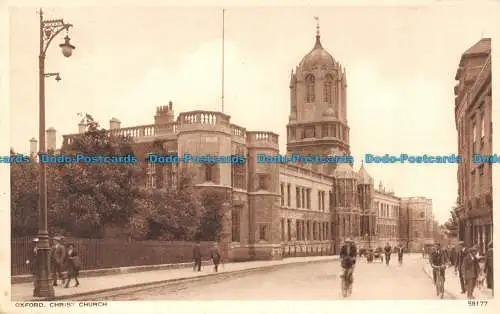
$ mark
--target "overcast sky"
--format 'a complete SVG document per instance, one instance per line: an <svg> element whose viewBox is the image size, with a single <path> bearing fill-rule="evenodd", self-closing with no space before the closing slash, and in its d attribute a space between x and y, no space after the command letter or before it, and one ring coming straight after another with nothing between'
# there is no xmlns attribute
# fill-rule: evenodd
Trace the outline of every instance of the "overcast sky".
<svg viewBox="0 0 500 314"><path fill-rule="evenodd" d="M348 85L347 105L351 150L358 168L363 154L451 154L457 152L457 136L454 123L454 77L461 54L484 36L489 37L498 26L499 13L487 6L434 6L418 8L391 7L253 8L228 8L226 12L225 110L231 117L231 122L253 130L268 130L280 134L280 151L285 152L286 130L290 106L289 73L313 47L316 23L313 17L319 15L323 46L346 68ZM123 127L153 123L156 106L165 105L172 99L176 113L195 109L220 110L221 68L221 9L215 8L120 7L45 8L47 19L62 18L75 25L69 34L77 48L71 58L64 58L58 49L64 35L56 39L49 50L46 63L46 72L60 72L63 80L57 83L51 79L46 80L46 125L57 129L58 135L77 132L78 112L89 112L107 129L111 116L120 119ZM36 8L23 7L10 9L11 42L11 144L17 152L28 152L30 137L38 137L38 17ZM423 196L433 199L435 217L444 223L457 196L456 165L366 165L377 185L380 180L400 196Z"/></svg>

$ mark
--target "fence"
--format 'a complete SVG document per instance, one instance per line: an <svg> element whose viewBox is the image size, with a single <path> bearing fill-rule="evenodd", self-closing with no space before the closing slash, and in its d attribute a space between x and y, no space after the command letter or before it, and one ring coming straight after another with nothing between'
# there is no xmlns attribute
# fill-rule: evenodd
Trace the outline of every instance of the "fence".
<svg viewBox="0 0 500 314"><path fill-rule="evenodd" d="M176 263L188 262L192 261L193 242L176 241L130 241L119 239L81 239L65 238L64 243L70 242L74 244L75 248L79 255L82 262L82 270L134 266ZM16 275L29 274L30 270L26 263L33 248L32 237L11 238L11 270L12 276ZM209 257L209 254L212 242L201 242L201 251L203 256Z"/></svg>

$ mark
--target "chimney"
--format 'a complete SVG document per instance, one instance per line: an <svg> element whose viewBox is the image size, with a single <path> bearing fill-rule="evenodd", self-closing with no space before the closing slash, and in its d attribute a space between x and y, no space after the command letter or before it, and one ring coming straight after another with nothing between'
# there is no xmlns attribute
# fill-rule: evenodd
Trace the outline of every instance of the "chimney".
<svg viewBox="0 0 500 314"><path fill-rule="evenodd" d="M113 117L110 121L109 124L110 125L109 128L111 130L120 129L121 121L116 118Z"/></svg>
<svg viewBox="0 0 500 314"><path fill-rule="evenodd" d="M46 145L47 151L51 150L55 151L56 149L56 130L52 127L50 127L46 132Z"/></svg>
<svg viewBox="0 0 500 314"><path fill-rule="evenodd" d="M36 139L34 138L32 138L29 140L30 144L30 154L32 157L37 155L38 147L38 143Z"/></svg>
<svg viewBox="0 0 500 314"><path fill-rule="evenodd" d="M78 125L78 130L80 131L78 131L80 134L85 133L86 129L86 124L82 122L81 121Z"/></svg>

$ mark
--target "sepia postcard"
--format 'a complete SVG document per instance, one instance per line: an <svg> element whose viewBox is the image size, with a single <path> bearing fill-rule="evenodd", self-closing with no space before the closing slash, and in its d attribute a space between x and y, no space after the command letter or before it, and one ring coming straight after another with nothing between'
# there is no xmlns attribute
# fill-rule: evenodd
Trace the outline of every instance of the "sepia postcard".
<svg viewBox="0 0 500 314"><path fill-rule="evenodd" d="M337 3L310 2L186 3L163 2L69 3L50 1L24 4L12 2L3 5L2 77L0 184L4 238L1 261L6 271L0 313L91 312L220 313L297 311L301 312L367 311L413 313L436 311L494 313L494 249L499 236L494 224L500 154L495 133L499 119L498 91L493 92L495 67L500 63L495 35L500 29L500 3L496 1L452 1Z"/></svg>

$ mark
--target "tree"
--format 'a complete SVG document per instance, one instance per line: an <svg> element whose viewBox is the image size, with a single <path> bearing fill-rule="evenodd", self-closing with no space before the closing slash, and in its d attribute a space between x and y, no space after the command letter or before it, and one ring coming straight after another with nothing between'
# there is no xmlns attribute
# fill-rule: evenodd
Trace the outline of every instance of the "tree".
<svg viewBox="0 0 500 314"><path fill-rule="evenodd" d="M38 211L38 168L36 163L14 163L10 165L11 183L11 232L13 236L18 236L33 235L37 233ZM16 156L15 152L11 151L11 156Z"/></svg>
<svg viewBox="0 0 500 314"><path fill-rule="evenodd" d="M225 194L220 191L204 191L201 196L201 203L204 211L201 224L200 229L197 235L197 240L212 241L218 241L222 230L222 220L223 216L222 213L223 207L225 200Z"/></svg>
<svg viewBox="0 0 500 314"><path fill-rule="evenodd" d="M449 237L451 238L459 236L458 235L458 226L459 224L458 215L457 211L458 207L454 207L450 212L451 217L448 220L448 221L443 224L445 234Z"/></svg>

